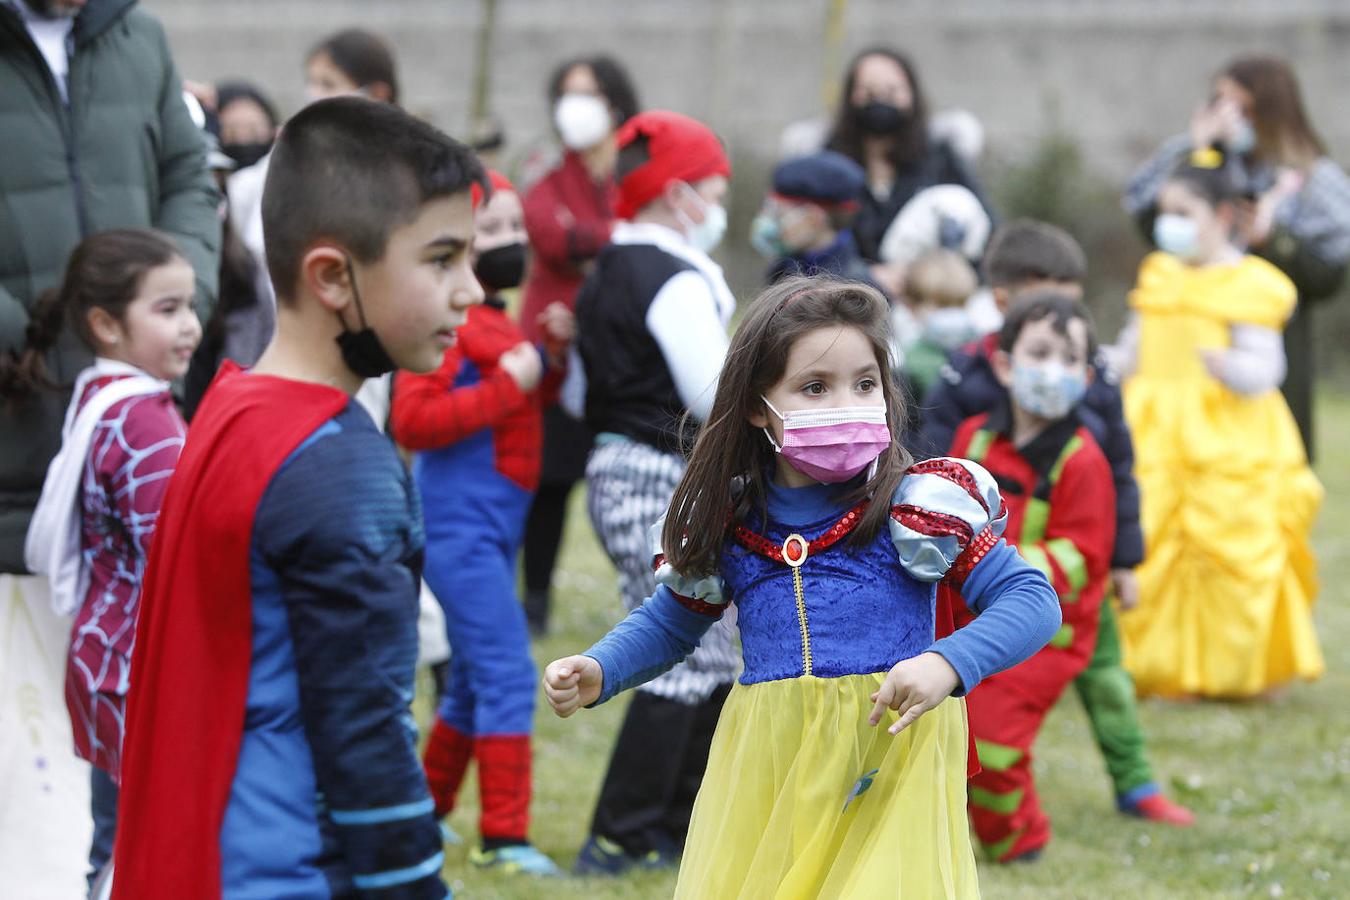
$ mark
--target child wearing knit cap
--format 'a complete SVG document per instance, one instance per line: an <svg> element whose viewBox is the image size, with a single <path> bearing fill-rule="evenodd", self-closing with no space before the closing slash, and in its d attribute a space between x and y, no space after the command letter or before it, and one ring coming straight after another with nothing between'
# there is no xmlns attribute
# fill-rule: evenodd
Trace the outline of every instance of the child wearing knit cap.
<svg viewBox="0 0 1350 900"><path fill-rule="evenodd" d="M585 417L597 439L586 469L591 522L617 570L625 607L636 608L655 588L646 531L663 514L685 468L685 455L693 430L684 417L706 421L728 345L726 329L736 304L720 268L708 255L721 239L727 221L723 205L731 165L717 136L703 124L671 111L646 111L625 121L617 136L618 223L576 298L578 364L569 367L569 377L585 381ZM578 873L614 874L630 867L669 865L680 853L721 703L740 667L730 625L720 624L709 631L690 659L636 693L618 738L587 840L576 863Z"/></svg>

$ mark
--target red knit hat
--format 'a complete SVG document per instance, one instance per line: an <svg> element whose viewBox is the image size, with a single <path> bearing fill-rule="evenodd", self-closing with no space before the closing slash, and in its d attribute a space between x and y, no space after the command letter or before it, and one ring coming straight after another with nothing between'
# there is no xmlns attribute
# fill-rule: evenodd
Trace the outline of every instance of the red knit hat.
<svg viewBox="0 0 1350 900"><path fill-rule="evenodd" d="M667 185L673 181L695 182L714 175L731 176L731 168L722 144L710 128L691 118L671 111L653 110L640 113L628 119L615 135L619 151L638 138L646 138L649 155L648 160L622 178L618 185L618 197L614 211L619 219L630 219L644 206L661 195Z"/></svg>
<svg viewBox="0 0 1350 900"><path fill-rule="evenodd" d="M487 174L490 184L494 193L501 191L518 193L511 182L503 175L495 169L488 169ZM476 181L471 184L471 199L473 210L477 210L483 199L483 190L479 183Z"/></svg>

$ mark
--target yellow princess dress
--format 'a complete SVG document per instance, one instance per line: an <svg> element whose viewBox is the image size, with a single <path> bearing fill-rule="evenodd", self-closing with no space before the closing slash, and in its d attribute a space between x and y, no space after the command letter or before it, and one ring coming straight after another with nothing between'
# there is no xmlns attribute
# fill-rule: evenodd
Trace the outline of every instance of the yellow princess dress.
<svg viewBox="0 0 1350 900"><path fill-rule="evenodd" d="M997 484L974 463L944 459L917 464L904 478L892 501L890 527L857 546L848 540L865 507L838 508L834 485L769 489L766 521L737 528L723 550L718 576L685 580L656 551L658 592L587 653L600 661L605 674L601 702L667 668L691 647L667 637L683 628L699 633L734 603L746 667L722 710L684 848L675 896L680 900L886 900L978 897L979 889L966 809L969 739L964 698L948 697L898 735L887 733L895 713L875 727L867 724L874 694L894 663L933 648L950 660L966 659L973 625L935 644L934 638L950 632L950 608L936 602L938 581L961 576L973 602L998 602L1004 591L1019 595L1028 608L1052 610L1044 636L1017 634L999 645L996 669L1016 664L1040 647L1058 625L1057 602L1045 579L998 539L1004 524ZM662 634L658 656L627 650L625 633ZM649 628L675 609L670 627ZM696 627L676 624L700 616L708 620ZM980 675L973 669L962 681L973 687Z"/></svg>
<svg viewBox="0 0 1350 900"><path fill-rule="evenodd" d="M1293 417L1277 388L1255 395L1238 394L1208 373L1200 351L1229 347L1231 326L1252 325L1280 331L1296 306L1296 290L1288 278L1268 262L1249 255L1232 264L1192 268L1169 254L1155 253L1144 259L1130 302L1140 321L1137 368L1124 385L1125 413L1133 435L1147 558L1138 570L1140 603L1120 618L1126 664L1142 694L1250 697L1292 678L1318 678L1325 669L1310 613L1318 585L1309 534L1324 491L1311 470Z"/></svg>

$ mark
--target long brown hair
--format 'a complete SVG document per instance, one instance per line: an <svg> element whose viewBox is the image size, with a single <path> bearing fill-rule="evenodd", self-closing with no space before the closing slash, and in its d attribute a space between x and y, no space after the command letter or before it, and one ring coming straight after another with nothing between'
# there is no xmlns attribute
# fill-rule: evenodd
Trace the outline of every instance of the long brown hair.
<svg viewBox="0 0 1350 900"><path fill-rule="evenodd" d="M687 468L672 499L661 539L668 561L680 574L695 577L715 572L730 525L756 509L764 518L767 493L765 480L776 464L774 449L747 417L765 410L761 397L783 378L791 348L803 335L822 327L854 326L868 338L877 364L893 440L878 458L877 470L870 480L841 496L841 503L852 506L871 496L890 498L913 459L898 439L906 405L890 371L887 303L876 289L866 284L819 277L796 277L776 283L754 300L733 338L719 381L711 414L700 431ZM889 514L888 502L871 503L849 540L857 544L876 536Z"/></svg>
<svg viewBox="0 0 1350 900"><path fill-rule="evenodd" d="M25 345L21 352L0 354L0 397L10 404L21 402L43 387L57 387L46 371L45 356L54 346L65 326L71 328L92 352L98 349L87 322L88 314L94 308L102 309L121 322L127 307L135 298L147 271L181 257L168 234L148 229L121 229L96 233L79 244L70 257L60 286L44 292L35 303L27 329Z"/></svg>
<svg viewBox="0 0 1350 900"><path fill-rule="evenodd" d="M902 70L911 88L912 105L908 122L901 131L885 136L892 139L886 158L895 169L903 170L921 159L928 150L928 106L916 69L909 57L899 51L886 47L872 47L855 55L849 65L835 119L826 142L826 148L845 154L860 164L867 164L863 152L864 134L852 112L852 97L860 65L867 57L878 56L891 60Z"/></svg>
<svg viewBox="0 0 1350 900"><path fill-rule="evenodd" d="M1248 56L1232 60L1219 75L1231 79L1252 95L1253 126L1257 136L1255 156L1265 162L1306 170L1318 158L1326 154L1324 144L1311 125L1305 111L1297 78L1286 61L1268 56Z"/></svg>

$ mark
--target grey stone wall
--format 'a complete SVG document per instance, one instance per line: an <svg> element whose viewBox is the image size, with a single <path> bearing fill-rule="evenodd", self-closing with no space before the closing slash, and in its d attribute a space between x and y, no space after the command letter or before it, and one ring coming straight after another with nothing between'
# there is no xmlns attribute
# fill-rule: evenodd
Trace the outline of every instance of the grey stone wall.
<svg viewBox="0 0 1350 900"><path fill-rule="evenodd" d="M1237 53L1270 52L1294 61L1313 120L1337 158L1350 162L1350 0L763 0L497 0L488 97L508 136L507 167L549 140L544 83L558 60L597 49L617 55L632 69L644 106L674 108L710 122L729 143L738 172L733 182L732 244L743 245L743 228L758 201L784 125L832 106L842 68L853 51L879 42L903 48L914 56L934 108L966 107L985 123L989 171L1025 157L1048 129L1059 129L1078 138L1092 173L1117 182L1165 136L1183 129L1216 68ZM264 86L287 112L302 103L301 65L307 49L325 33L358 24L384 34L397 49L406 106L461 137L468 126L475 58L484 0L149 0L144 4L166 24L180 69L189 77L211 80L242 75ZM737 287L753 285L756 265L735 245L725 253Z"/></svg>

